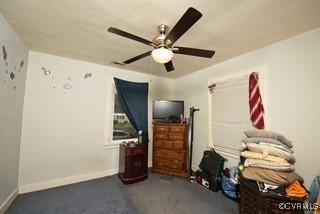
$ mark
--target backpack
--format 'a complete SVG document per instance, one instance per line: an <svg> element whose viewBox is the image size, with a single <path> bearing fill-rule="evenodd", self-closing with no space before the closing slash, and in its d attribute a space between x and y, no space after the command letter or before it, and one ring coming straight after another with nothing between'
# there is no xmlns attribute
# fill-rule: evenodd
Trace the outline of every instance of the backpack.
<svg viewBox="0 0 320 214"><path fill-rule="evenodd" d="M215 150L211 149L211 150L205 150L201 161L199 165L199 168L204 172L210 176L209 180L211 181L213 187L212 188L216 190L220 189L221 185L221 174L223 170L224 166L224 161L225 163L226 159L217 153L216 154Z"/></svg>

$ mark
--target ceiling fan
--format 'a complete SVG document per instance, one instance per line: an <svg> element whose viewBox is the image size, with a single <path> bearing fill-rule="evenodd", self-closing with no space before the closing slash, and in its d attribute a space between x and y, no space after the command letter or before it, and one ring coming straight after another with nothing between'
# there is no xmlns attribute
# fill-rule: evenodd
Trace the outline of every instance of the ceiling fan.
<svg viewBox="0 0 320 214"><path fill-rule="evenodd" d="M110 32L122 36L153 47L154 49L129 59L123 62L123 64L129 64L148 56L151 55L154 60L158 63L164 64L167 72L173 71L174 67L172 62L172 58L174 54L179 54L195 56L199 57L212 58L216 51L193 48L177 46L174 46L175 42L197 22L203 15L197 10L191 7L190 6L184 14L172 29L168 33L168 26L163 24L159 25L159 32L160 34L151 41L132 34L113 27L108 28L108 32ZM118 65L122 63L117 62Z"/></svg>

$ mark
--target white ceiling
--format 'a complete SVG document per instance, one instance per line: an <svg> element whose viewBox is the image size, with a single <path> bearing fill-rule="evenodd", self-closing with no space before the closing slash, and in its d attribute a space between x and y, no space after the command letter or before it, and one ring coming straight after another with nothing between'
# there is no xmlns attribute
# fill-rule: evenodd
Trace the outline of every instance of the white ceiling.
<svg viewBox="0 0 320 214"><path fill-rule="evenodd" d="M170 73L166 72L163 65L155 63L150 56L129 65L125 65L124 68L150 74L172 78L176 78L253 50L307 31L320 27L320 0L183 0L64 0L0 0L0 11L6 18L30 49L51 54L112 66L121 67L110 62L115 61L122 61L150 50L149 46L107 32L107 28L111 26L118 28L150 40L157 35L157 26L162 23L172 27L190 6L194 7L203 13L203 17L183 36L179 39L176 45L216 50L216 54L212 59L208 59L176 54L173 59L175 71Z"/></svg>

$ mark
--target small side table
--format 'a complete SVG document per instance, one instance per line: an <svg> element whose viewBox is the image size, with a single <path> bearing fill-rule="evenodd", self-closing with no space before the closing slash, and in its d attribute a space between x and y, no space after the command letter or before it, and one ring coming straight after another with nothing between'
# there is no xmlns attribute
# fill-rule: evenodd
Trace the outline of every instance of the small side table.
<svg viewBox="0 0 320 214"><path fill-rule="evenodd" d="M135 144L135 147L130 147L129 145L121 144L120 144L119 167L119 171L118 175L121 181L125 184L130 184L142 181L146 179L148 175L148 144Z"/></svg>

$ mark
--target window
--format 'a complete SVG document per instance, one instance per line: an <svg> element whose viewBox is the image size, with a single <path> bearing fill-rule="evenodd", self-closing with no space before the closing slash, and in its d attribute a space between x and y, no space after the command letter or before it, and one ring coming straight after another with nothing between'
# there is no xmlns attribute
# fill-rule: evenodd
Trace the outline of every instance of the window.
<svg viewBox="0 0 320 214"><path fill-rule="evenodd" d="M209 82L209 86L215 86L209 95L209 146L215 148L216 150L231 154L237 155L241 149L241 139L245 137L243 133L245 130L253 128L250 118L248 99L249 91L249 78L251 72L243 72L239 73L219 79L216 79ZM263 72L259 68L259 86L264 105L265 104L264 87L264 81ZM266 113L264 117L266 121Z"/></svg>
<svg viewBox="0 0 320 214"><path fill-rule="evenodd" d="M114 98L113 117L113 129L112 140L115 141L120 140L124 140L136 138L138 137L138 133L137 132L132 125L129 120L122 108L120 103L119 100L117 93L115 91Z"/></svg>

